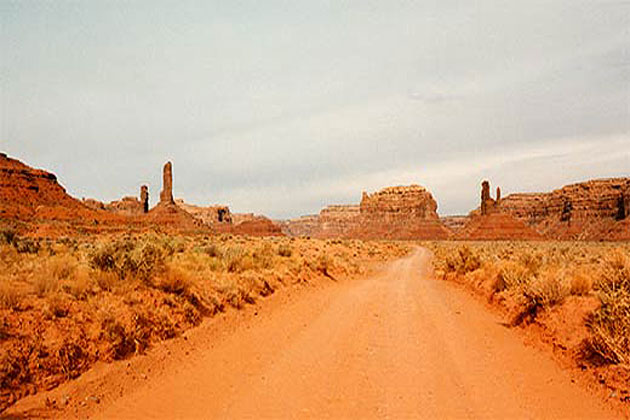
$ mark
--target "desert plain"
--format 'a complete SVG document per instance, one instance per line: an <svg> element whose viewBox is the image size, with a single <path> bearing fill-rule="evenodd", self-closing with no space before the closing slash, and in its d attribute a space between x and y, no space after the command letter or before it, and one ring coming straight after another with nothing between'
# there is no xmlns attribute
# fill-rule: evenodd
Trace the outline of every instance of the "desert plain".
<svg viewBox="0 0 630 420"><path fill-rule="evenodd" d="M148 187L139 184L138 193L107 204L91 198L75 199L58 183L56 175L0 154L0 409L5 418L624 418L630 411L630 178L596 179L537 194L490 192L490 182L479 180L479 207L460 217L439 217L437 197L420 185L390 187L363 195L360 204L328 205L319 214L275 221L261 215L232 213L226 203L200 207L173 196L177 165L164 164L158 203L150 207Z"/></svg>

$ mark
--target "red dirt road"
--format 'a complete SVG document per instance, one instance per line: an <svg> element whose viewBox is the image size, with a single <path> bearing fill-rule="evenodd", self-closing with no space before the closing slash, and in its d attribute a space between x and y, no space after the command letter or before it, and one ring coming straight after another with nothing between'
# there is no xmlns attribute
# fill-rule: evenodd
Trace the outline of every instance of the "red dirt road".
<svg viewBox="0 0 630 420"><path fill-rule="evenodd" d="M171 374L161 376L119 399L99 414L98 418L376 418L617 418L599 400L576 385L546 354L524 346L517 334L503 326L498 318L463 291L446 282L431 279L427 274L429 253L418 249L412 256L392 263L382 275L335 285L279 308L249 328L235 330L224 340L203 350L201 355Z"/></svg>

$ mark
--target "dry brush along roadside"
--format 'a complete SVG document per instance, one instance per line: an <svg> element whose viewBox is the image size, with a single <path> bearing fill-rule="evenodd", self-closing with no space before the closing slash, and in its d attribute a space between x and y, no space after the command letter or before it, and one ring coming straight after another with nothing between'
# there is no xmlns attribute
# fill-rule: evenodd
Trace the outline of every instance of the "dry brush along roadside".
<svg viewBox="0 0 630 420"><path fill-rule="evenodd" d="M51 241L20 238L6 229L0 236L0 412L24 396L51 389L68 380L77 377L97 362L124 359L143 352L154 343L175 337L200 323L203 318L231 308L238 309L272 293L278 288L311 282L336 280L363 274L367 263L388 260L406 254L407 246L397 243L277 238L256 238L233 236L171 236L152 234L133 236L96 237L85 239L63 238Z"/></svg>
<svg viewBox="0 0 630 420"><path fill-rule="evenodd" d="M422 244L434 253L433 265L437 277L465 284L508 316L508 325L535 332L545 342L552 345L554 352L572 367L592 373L589 377L605 387L610 398L618 401L626 408L630 407L630 244L625 243L529 242L432 242Z"/></svg>

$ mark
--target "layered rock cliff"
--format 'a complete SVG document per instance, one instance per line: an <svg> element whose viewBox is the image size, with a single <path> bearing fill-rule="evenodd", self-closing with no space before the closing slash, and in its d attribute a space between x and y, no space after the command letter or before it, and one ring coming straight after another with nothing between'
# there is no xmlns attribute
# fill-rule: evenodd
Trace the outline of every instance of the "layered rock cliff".
<svg viewBox="0 0 630 420"><path fill-rule="evenodd" d="M9 157L5 153L0 153L0 218L13 219L26 221L34 219L61 220L70 220L76 218L99 218L99 214L95 211L86 207L83 203L67 194L65 189L58 183L56 175L46 171L32 168L17 160Z"/></svg>
<svg viewBox="0 0 630 420"><path fill-rule="evenodd" d="M624 224L620 222L630 217L630 178L611 178L605 179L593 180L581 183L572 184L548 193L537 193L513 194L506 197L498 203L498 209L509 214L534 228L540 233L551 239L613 239L619 236L623 236ZM621 230L620 234L612 233Z"/></svg>
<svg viewBox="0 0 630 420"><path fill-rule="evenodd" d="M360 227L351 233L353 237L366 238L407 239L447 239L451 233L441 222L437 213L437 204L430 192L419 185L389 187L372 194L363 193L360 209Z"/></svg>
<svg viewBox="0 0 630 420"><path fill-rule="evenodd" d="M363 193L360 205L334 205L324 208L318 216L312 216L286 221L281 224L285 232L291 235L301 235L325 238L397 239L446 239L452 234L441 222L437 214L437 204L429 191L418 185L389 187L372 194Z"/></svg>
<svg viewBox="0 0 630 420"><path fill-rule="evenodd" d="M185 203L183 199L175 199L175 204L207 225L213 226L221 224L226 225L232 225L232 215L228 206L219 205L204 207L194 205Z"/></svg>

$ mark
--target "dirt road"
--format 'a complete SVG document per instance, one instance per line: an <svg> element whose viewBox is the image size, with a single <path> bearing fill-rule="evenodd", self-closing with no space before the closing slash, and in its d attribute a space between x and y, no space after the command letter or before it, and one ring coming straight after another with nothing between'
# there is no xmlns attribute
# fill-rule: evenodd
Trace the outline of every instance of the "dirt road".
<svg viewBox="0 0 630 420"><path fill-rule="evenodd" d="M204 351L202 355L172 374L153 381L120 399L100 414L104 418L442 418L614 418L598 400L581 389L545 354L524 346L521 339L476 301L453 285L427 277L428 251L419 249L410 257L394 262L382 275L337 285L280 308L248 329L233 331L228 338Z"/></svg>

